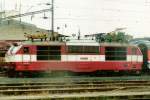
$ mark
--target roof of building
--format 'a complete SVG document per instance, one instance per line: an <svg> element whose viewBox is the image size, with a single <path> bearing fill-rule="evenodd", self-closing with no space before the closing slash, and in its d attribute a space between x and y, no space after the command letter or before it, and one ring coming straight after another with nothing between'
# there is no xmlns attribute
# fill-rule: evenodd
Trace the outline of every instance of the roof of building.
<svg viewBox="0 0 150 100"><path fill-rule="evenodd" d="M23 22L21 22L17 20L11 20L7 21L4 21L0 23L0 40L26 40L26 37L24 37L24 33L28 33L30 34L38 32L48 33L52 31L50 31L36 27L35 25Z"/></svg>

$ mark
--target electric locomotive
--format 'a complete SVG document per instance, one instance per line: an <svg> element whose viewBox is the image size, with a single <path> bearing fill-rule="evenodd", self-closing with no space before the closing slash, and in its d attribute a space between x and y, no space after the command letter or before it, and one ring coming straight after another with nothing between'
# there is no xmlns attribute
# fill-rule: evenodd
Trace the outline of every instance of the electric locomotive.
<svg viewBox="0 0 150 100"><path fill-rule="evenodd" d="M133 71L137 72L141 71L143 62L143 56L141 50L136 46L131 44L107 43L100 43L94 40L84 39L69 39L71 40L61 41L38 41L38 40L33 42L31 41L27 41L17 44L17 43L12 45L9 49L5 56L6 63L7 62L9 62L11 66L9 67L12 71L16 73L21 72L29 72L50 71L68 71L77 73L78 72L85 72L106 71Z"/></svg>

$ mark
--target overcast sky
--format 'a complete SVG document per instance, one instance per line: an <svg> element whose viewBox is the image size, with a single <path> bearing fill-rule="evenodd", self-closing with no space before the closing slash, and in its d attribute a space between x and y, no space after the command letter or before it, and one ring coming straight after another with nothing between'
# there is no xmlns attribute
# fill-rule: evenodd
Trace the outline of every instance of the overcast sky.
<svg viewBox="0 0 150 100"><path fill-rule="evenodd" d="M55 31L57 31L57 27L60 27L59 32L63 34L69 34L78 33L79 28L81 32L81 34L91 34L104 32L108 32L112 31L116 28L126 27L125 28L127 29L125 31L129 34L133 35L135 37L145 37L149 36L150 38L150 0L54 0L55 4ZM20 6L21 3L21 11L22 13L27 12L44 9L46 8L50 8L51 7L44 4L45 3L51 2L51 0L1 0L1 10L18 10L19 12ZM44 14L42 13L43 14L35 15L33 17L31 21L31 15L23 18L21 19L24 21L35 24L39 27L47 29L51 29L50 24L51 24L50 17L50 13L45 13L45 15L50 18L48 19L43 19Z"/></svg>

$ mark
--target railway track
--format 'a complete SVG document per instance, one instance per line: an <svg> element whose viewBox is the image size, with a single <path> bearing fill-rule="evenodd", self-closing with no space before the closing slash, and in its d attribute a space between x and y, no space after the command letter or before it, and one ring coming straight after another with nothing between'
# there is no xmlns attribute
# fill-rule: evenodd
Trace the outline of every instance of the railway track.
<svg viewBox="0 0 150 100"><path fill-rule="evenodd" d="M82 81L72 82L40 82L34 83L30 82L10 84L0 84L0 98L1 100L4 99L4 98L9 100L8 97L14 99L12 100L17 99L19 100L24 99L26 100L27 98L23 97L27 95L29 100L33 100L37 99L41 100L54 99L60 99L65 98L69 100L72 98L78 98L79 100L85 98L90 100L90 98L97 98L97 100L98 100L101 98L117 98L115 99L126 98L136 100L140 100L144 98L150 98L150 81L142 80L135 80L125 81L127 80L121 81L88 81L90 80L85 81L84 79L84 81L80 80Z"/></svg>

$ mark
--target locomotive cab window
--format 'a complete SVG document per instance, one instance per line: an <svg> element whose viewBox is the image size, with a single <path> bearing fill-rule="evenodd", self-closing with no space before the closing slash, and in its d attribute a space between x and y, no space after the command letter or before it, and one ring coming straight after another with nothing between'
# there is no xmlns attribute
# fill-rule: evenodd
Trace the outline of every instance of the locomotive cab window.
<svg viewBox="0 0 150 100"><path fill-rule="evenodd" d="M24 54L29 54L29 47L24 47L23 50Z"/></svg>

